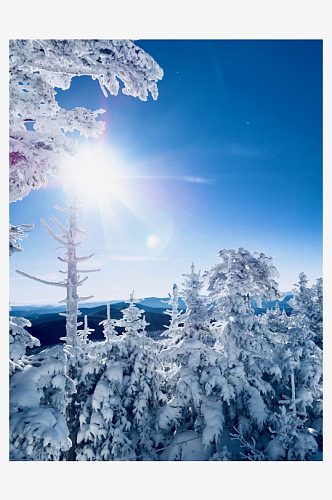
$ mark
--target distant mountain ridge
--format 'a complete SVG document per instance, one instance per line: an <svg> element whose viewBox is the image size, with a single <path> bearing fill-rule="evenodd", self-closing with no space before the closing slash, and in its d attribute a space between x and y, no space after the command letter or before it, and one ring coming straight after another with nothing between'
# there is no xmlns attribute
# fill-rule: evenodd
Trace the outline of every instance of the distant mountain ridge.
<svg viewBox="0 0 332 500"><path fill-rule="evenodd" d="M26 327L27 331L33 336L39 339L42 347L60 343L60 337L66 336L65 325L65 317L61 316L57 313L51 314L43 314L39 316L27 318L31 321L31 327ZM103 330L103 326L98 323L107 318L107 309L105 305L92 308L79 308L82 314L78 317L78 321L84 321L84 315L88 315L88 327L95 330L89 336L89 340L104 340ZM154 312L158 310L145 307L145 320L149 323L146 328L146 332L164 331L169 323L170 317L162 312ZM120 303L121 308L110 307L110 313L111 319L122 319L122 314L121 310L128 306L128 304ZM120 327L115 327L118 334L123 333L124 328ZM79 329L83 328L82 324ZM140 309L144 309L141 305ZM31 350L27 349L28 353Z"/></svg>
<svg viewBox="0 0 332 500"><path fill-rule="evenodd" d="M63 305L44 304L46 305L11 305L10 316L21 316L28 319L32 318L36 318L42 315L55 314L61 312L65 312L67 306ZM148 297L143 299L138 299L136 306L141 309L145 309L148 312L155 312L162 313L164 310L172 308L168 305L169 298ZM273 301L266 302L262 299L262 309L258 308L256 302L251 298L251 305L254 310L260 312L265 312L267 308L274 308L277 302L279 302L280 308L285 308L286 312L293 310L287 303L293 296L293 292L284 292L285 298L281 301ZM89 312L83 314L91 314L92 310L101 306L106 306L106 301L98 301L94 302L87 302L79 304L79 310L88 309ZM122 309L129 306L123 301L114 300L110 302L110 308ZM179 298L179 310L186 311L186 305L182 298Z"/></svg>
<svg viewBox="0 0 332 500"><path fill-rule="evenodd" d="M67 307L50 305L40 306L12 306L10 313L11 316L23 316L31 321L32 326L27 328L30 334L39 339L43 347L60 343L60 337L65 336L65 317L59 315L59 312L64 312ZM136 303L136 307L145 311L144 314L146 320L149 324L146 329L147 332L164 331L169 324L170 317L165 313L166 309L170 309L168 302L169 298L148 297ZM104 337L102 332L103 328L99 323L106 318L106 302L82 303L79 309L82 314L78 317L78 321L83 321L84 315L88 315L88 322L89 328L96 330L88 337L92 340L102 340ZM112 319L118 319L122 318L122 310L129 306L127 302L110 301L110 314ZM262 308L258 308L256 303L251 297L251 305L257 315L275 307L277 301L266 302L262 299ZM285 296L282 301L279 301L279 307L289 313L292 309L287 303L294 294ZM179 310L186 311L186 306L183 300L179 298ZM117 326L116 330L120 334L125 330ZM31 351L28 347L27 352Z"/></svg>

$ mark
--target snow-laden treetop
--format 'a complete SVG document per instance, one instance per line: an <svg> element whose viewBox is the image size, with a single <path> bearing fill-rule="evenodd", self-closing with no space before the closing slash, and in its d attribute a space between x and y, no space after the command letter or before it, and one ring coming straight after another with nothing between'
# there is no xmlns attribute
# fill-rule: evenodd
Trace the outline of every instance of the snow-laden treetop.
<svg viewBox="0 0 332 500"><path fill-rule="evenodd" d="M215 265L205 274L209 281L209 285L208 290L217 297L237 294L244 296L251 294L261 308L261 298L268 300L282 299L284 297L278 290L278 283L273 279L280 276L273 263L273 259L260 252L251 252L241 247L235 250L231 249L223 249L219 251L218 256L222 261Z"/></svg>
<svg viewBox="0 0 332 500"><path fill-rule="evenodd" d="M106 87L112 95L117 95L119 88L119 79L126 85L122 93L147 100L148 90L156 100L158 96L158 90L155 82L163 78L163 71L151 56L138 47L130 40L121 39L117 40L69 39L55 39L41 40L25 39L19 40L10 40L10 73L20 70L30 75L39 70L40 79L54 87L58 87L64 90L69 88L72 76L81 75L91 75L94 79L97 78L104 93L107 97Z"/></svg>
<svg viewBox="0 0 332 500"><path fill-rule="evenodd" d="M10 79L9 88L10 104L9 117L10 139L9 143L10 163L10 202L18 200L27 195L31 189L36 189L47 184L47 173L57 176L65 159L77 153L77 141L65 136L65 132L77 130L86 137L98 138L103 131L105 124L95 119L106 110L90 111L83 107L67 110L61 108L55 99L56 92L54 88L68 89L74 76L88 75L98 80L103 93L107 97L107 90L113 95L118 95L120 79L124 84L123 93L146 101L149 90L154 100L158 97L157 81L163 78L163 71L153 58L138 47L130 40L60 40L14 39L9 41L9 61ZM26 130L25 122L34 122L33 130Z"/></svg>

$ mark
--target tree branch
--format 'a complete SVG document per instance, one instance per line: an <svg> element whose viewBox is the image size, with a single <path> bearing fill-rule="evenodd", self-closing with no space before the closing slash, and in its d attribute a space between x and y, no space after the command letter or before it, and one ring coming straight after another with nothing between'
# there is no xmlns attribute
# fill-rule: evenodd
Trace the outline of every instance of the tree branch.
<svg viewBox="0 0 332 500"><path fill-rule="evenodd" d="M67 286L66 282L49 282L35 277L27 274L18 270L16 270L17 273L23 276L39 282L50 285L61 287L65 287Z"/></svg>
<svg viewBox="0 0 332 500"><path fill-rule="evenodd" d="M91 258L92 256L97 255L97 253L93 253L88 256L86 257L78 257L74 260L76 260L76 262L80 262L85 261Z"/></svg>
<svg viewBox="0 0 332 500"><path fill-rule="evenodd" d="M69 248L69 247L68 243L67 243L57 236L47 224L43 219L40 219L41 222L47 231L56 241L62 245L67 248Z"/></svg>
<svg viewBox="0 0 332 500"><path fill-rule="evenodd" d="M54 216L50 216L50 218L57 226L66 236L68 236L68 232L58 221Z"/></svg>
<svg viewBox="0 0 332 500"><path fill-rule="evenodd" d="M92 294L91 296L85 297L78 297L78 301L86 300L90 299L94 297Z"/></svg>
<svg viewBox="0 0 332 500"><path fill-rule="evenodd" d="M84 273L97 272L101 270L102 269L95 269L93 270L77 270L78 273ZM62 272L64 272L63 270Z"/></svg>

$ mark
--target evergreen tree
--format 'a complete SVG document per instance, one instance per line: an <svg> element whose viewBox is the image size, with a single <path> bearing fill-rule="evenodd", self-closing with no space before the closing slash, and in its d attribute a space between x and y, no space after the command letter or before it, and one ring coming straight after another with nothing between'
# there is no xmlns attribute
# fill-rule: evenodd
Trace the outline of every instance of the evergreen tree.
<svg viewBox="0 0 332 500"><path fill-rule="evenodd" d="M200 439L199 446L207 447L216 443L222 432L224 422L223 401L228 403L235 395L234 390L222 374L221 367L224 361L222 356L209 346L209 340L213 338L209 313L207 306L207 300L201 297L199 293L204 285L199 273L194 273L194 265L191 265L191 273L185 275L183 293L186 306L186 312L180 316L180 326L171 330L172 345L162 351L159 356L163 363L172 363L177 367L176 371L170 370L172 377L176 383L171 384L174 389L174 393L169 401L160 411L158 417L159 426L164 430L169 446L181 433L190 431L195 438ZM213 450L210 446L210 456Z"/></svg>
<svg viewBox="0 0 332 500"><path fill-rule="evenodd" d="M317 434L314 429L304 427L303 422L296 413L287 409L283 406L280 412L276 414L276 420L272 425L273 429L269 429L273 435L266 448L265 453L268 459L273 461L280 460L307 460L318 451L318 446L314 436Z"/></svg>
<svg viewBox="0 0 332 500"><path fill-rule="evenodd" d="M78 434L78 449L77 460L129 460L144 459L153 460L158 458L155 450L162 440L162 436L156 425L156 415L161 401L165 401L165 396L161 390L163 385L162 374L158 369L158 361L155 354L156 350L155 342L145 336L146 320L140 316L145 312L135 307L135 298L132 293L128 302L130 306L122 310L123 318L117 321L117 326L123 326L125 330L123 335L116 337L111 335L104 344L108 344L108 351L103 362L103 370L94 390L85 403L80 418L80 430ZM104 346L103 352L107 353Z"/></svg>
<svg viewBox="0 0 332 500"><path fill-rule="evenodd" d="M312 320L311 325L311 329L315 335L314 340L319 347L323 349L323 278L318 278L312 288L313 312Z"/></svg>
<svg viewBox="0 0 332 500"><path fill-rule="evenodd" d="M279 395L284 397L284 403L289 404L291 408L295 408L295 399L298 414L311 425L314 420L322 416L323 378L322 352L312 339L311 333L309 329L297 327L293 327L288 330L287 341L279 352L279 363L282 373L282 383L279 391Z"/></svg>
<svg viewBox="0 0 332 500"><path fill-rule="evenodd" d="M287 303L293 308L290 320L290 326L310 329L313 322L314 310L314 305L312 297L312 290L307 286L308 282L307 276L302 271L299 275L299 279L298 283L294 285L293 294L293 298Z"/></svg>
<svg viewBox="0 0 332 500"><path fill-rule="evenodd" d="M83 330L79 330L77 331L78 339L78 345L83 346L81 347L86 348L89 344L88 335L90 335L95 330L88 327L88 323L87 316L86 314L84 317L84 329ZM79 322L76 326L81 326L83 323Z"/></svg>
<svg viewBox="0 0 332 500"><path fill-rule="evenodd" d="M65 418L67 395L75 392L75 385L68 375L68 367L73 360L75 355L69 347L56 346L43 350L38 354L30 356L23 356L20 361L20 368L10 377L10 460L59 460L62 453L70 449L71 443Z"/></svg>
<svg viewBox="0 0 332 500"><path fill-rule="evenodd" d="M109 342L116 337L117 333L115 329L115 325L116 326L118 322L116 320L112 320L110 317L110 305L111 304L107 303L107 319L100 322L99 325L103 325L104 327L103 332L105 339Z"/></svg>
<svg viewBox="0 0 332 500"><path fill-rule="evenodd" d="M182 311L178 311L178 303L179 293L178 288L176 284L173 284L172 294L169 293L169 301L161 301L168 304L173 307L171 310L167 309L164 313L170 316L170 321L169 325L164 325L167 329L160 335L171 337L177 334L178 325L181 320L182 316ZM166 344L167 346L167 341Z"/></svg>
<svg viewBox="0 0 332 500"><path fill-rule="evenodd" d="M314 303L312 299L312 291L307 286L308 281L305 273L300 273L299 281L294 290L294 296L289 303L294 308L289 319L290 327L283 336L283 342L277 345L276 355L279 359L279 364L283 377L274 386L276 397L282 407L276 408L271 426L272 437L266 449L269 458L273 460L306 460L318 450L318 441L322 440L322 433L312 428L322 416L323 380L322 351L314 341L315 337L312 329L314 322Z"/></svg>
<svg viewBox="0 0 332 500"><path fill-rule="evenodd" d="M282 312L280 309L278 301L277 301L274 309L267 309L265 313L261 314L258 318L261 323L264 324L271 333L275 334L275 341L283 341L284 337L288 330L289 320L284 308L283 308Z"/></svg>
<svg viewBox="0 0 332 500"><path fill-rule="evenodd" d="M293 377L296 389L296 396L299 400L299 407L301 414L312 422L316 417L321 417L322 413L322 401L323 389L322 385L323 369L322 365L323 359L322 351L316 343L317 338L313 330L316 316L315 313L315 304L312 298L312 290L307 287L308 280L304 273L300 273L299 277L299 281L294 290L294 296L289 302L293 309L290 319L292 326L288 331L287 340L282 356L282 367L283 375L287 380ZM290 397L289 390L285 397Z"/></svg>
<svg viewBox="0 0 332 500"><path fill-rule="evenodd" d="M30 335L28 331L24 329L26 326L30 327L32 322L22 317L11 317L10 315L9 320L9 373L10 375L14 373L16 369L20 370L22 367L21 358L25 355L26 351L26 347L40 346L40 341L36 338Z"/></svg>
<svg viewBox="0 0 332 500"><path fill-rule="evenodd" d="M250 305L249 295L252 294L258 305L261 306L261 299L272 300L281 298L277 283L274 279L278 274L271 257L267 257L262 253L249 252L241 247L236 250L221 250L218 254L222 262L213 266L205 275L209 281L210 302L215 302L213 313L216 321L214 327L218 339L215 348L223 357L222 374L231 386L232 399L227 406L226 417L228 425L235 425L243 430L244 435L250 431L253 436L259 442L273 415L274 382L280 379L281 372L274 355L275 345L275 338L266 325L260 322Z"/></svg>

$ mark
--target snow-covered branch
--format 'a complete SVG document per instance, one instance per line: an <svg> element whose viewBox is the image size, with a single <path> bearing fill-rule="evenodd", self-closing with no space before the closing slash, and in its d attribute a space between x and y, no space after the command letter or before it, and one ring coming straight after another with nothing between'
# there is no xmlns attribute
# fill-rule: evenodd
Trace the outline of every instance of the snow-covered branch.
<svg viewBox="0 0 332 500"><path fill-rule="evenodd" d="M80 107L70 110L61 108L55 98L56 94L55 88L69 89L73 76L88 75L98 80L105 97L108 91L113 95L117 95L119 88L119 79L124 83L123 93L146 100L149 91L154 99L158 97L157 81L163 77L163 71L151 56L147 54L130 40L99 40L49 39L45 40L29 39L13 39L9 41L10 93L10 108L9 112L10 126L10 201L15 201L27 195L31 189L37 189L47 184L47 173L56 176L69 157L77 153L77 141L64 136L66 132L77 130L86 137L98 138L104 129L105 123L96 119L106 110L100 109L93 111ZM26 131L25 122L34 122L33 131Z"/></svg>
<svg viewBox="0 0 332 500"><path fill-rule="evenodd" d="M44 280L38 278L30 275L21 271L17 270L16 271L17 273L23 276L41 283L55 286L60 287L67 287L67 283L66 281L58 282L51 282Z"/></svg>

